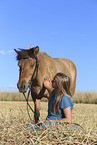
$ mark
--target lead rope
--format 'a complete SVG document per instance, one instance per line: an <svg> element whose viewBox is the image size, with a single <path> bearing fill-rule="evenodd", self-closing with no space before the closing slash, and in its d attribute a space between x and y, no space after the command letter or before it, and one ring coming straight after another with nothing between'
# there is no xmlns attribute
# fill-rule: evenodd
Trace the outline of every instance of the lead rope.
<svg viewBox="0 0 97 145"><path fill-rule="evenodd" d="M33 110L28 101L31 90L29 89L27 97L26 96L24 92L23 94L27 103L27 112L30 119L32 121L29 111L28 106L32 112L33 112L36 117L38 117L35 111ZM35 74L36 71L36 77L38 73L38 66L37 57L34 59L36 59L36 63L35 67L34 72L31 78L31 83L33 79L33 78ZM30 85L31 87L31 84Z"/></svg>
<svg viewBox="0 0 97 145"><path fill-rule="evenodd" d="M30 105L28 101L30 92L30 89L28 92L27 98L24 92L23 94L27 103L27 112L30 119L32 121L31 117L29 113L28 106L32 112L36 115L36 114Z"/></svg>

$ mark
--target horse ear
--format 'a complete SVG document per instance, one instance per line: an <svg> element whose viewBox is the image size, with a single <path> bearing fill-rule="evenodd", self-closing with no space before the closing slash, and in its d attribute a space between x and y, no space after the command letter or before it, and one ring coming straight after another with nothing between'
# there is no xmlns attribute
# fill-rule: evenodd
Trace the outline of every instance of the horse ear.
<svg viewBox="0 0 97 145"><path fill-rule="evenodd" d="M15 49L13 50L18 54L21 52Z"/></svg>
<svg viewBox="0 0 97 145"><path fill-rule="evenodd" d="M39 47L37 45L34 49L34 55L37 55L39 51Z"/></svg>

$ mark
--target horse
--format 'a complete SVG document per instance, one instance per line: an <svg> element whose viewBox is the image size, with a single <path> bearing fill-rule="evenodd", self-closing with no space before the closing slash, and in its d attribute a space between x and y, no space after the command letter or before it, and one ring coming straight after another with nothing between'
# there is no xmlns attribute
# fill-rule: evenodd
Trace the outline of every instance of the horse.
<svg viewBox="0 0 97 145"><path fill-rule="evenodd" d="M52 80L56 73L61 72L66 73L70 78L71 79L70 88L71 95L73 96L75 91L76 85L76 77L77 73L75 64L70 60L65 58L53 58L45 53L40 51L38 46L34 47L32 47L28 49L20 49L18 50L14 49L17 54L16 59L17 57L19 69L19 80L17 84L17 86L19 90L20 93L26 93L30 85L31 94L34 104L34 110L35 114L34 115L35 122L36 124L39 120L40 114L40 100L44 97L48 97L49 95L49 94L48 90L44 87L43 82L44 84L44 78L48 77Z"/></svg>

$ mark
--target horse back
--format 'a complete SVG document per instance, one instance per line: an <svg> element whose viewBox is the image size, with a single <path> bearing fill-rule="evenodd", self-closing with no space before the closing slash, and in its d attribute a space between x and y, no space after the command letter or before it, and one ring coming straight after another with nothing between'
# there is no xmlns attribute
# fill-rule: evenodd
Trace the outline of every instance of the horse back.
<svg viewBox="0 0 97 145"><path fill-rule="evenodd" d="M41 70L43 78L47 76L51 79L53 79L53 78L56 74L56 73L60 72L65 73L70 77L71 81L71 94L73 95L75 91L76 83L76 67L74 63L70 60L65 58L53 58L48 55L44 53L42 53L42 55L41 59L43 60L42 63Z"/></svg>

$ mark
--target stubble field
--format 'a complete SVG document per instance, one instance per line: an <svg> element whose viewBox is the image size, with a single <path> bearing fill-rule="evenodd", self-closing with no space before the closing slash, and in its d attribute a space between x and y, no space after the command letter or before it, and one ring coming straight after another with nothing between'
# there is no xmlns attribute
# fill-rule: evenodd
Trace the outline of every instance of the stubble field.
<svg viewBox="0 0 97 145"><path fill-rule="evenodd" d="M97 105L95 104L74 104L74 109L72 112L72 123L76 123L80 125L81 126L77 126L77 128L64 124L60 124L56 126L52 126L38 129L30 129L26 127L29 125L34 125L33 113L31 111L30 113L33 120L31 124L31 122L28 116L26 109L26 104L25 102L7 101L1 101L0 104L0 144L3 145L26 145L31 144L39 145L63 145L71 145L75 144L75 145L79 144L84 145L92 145L97 144ZM41 110L40 111L40 122L44 122L47 114L47 102L41 102L40 105ZM30 102L30 103L33 108L33 102Z"/></svg>

